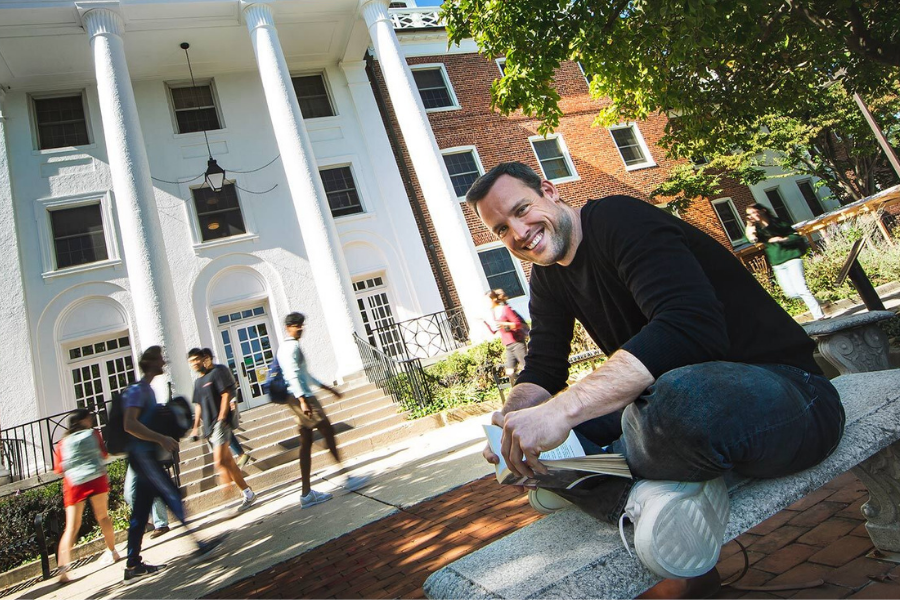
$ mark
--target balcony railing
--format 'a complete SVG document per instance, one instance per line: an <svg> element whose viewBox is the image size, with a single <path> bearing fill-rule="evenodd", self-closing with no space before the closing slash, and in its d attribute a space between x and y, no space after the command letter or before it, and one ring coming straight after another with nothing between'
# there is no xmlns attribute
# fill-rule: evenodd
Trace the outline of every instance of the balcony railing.
<svg viewBox="0 0 900 600"><path fill-rule="evenodd" d="M430 314L414 319L400 322L387 324L371 329L369 336L383 352L397 359L425 359L455 350L467 344L469 333L469 326L462 309L458 307L449 310Z"/></svg>
<svg viewBox="0 0 900 600"><path fill-rule="evenodd" d="M408 8L406 9L390 9L389 13L395 30L405 30L426 29L441 28L444 26L439 17L439 11L435 8Z"/></svg>

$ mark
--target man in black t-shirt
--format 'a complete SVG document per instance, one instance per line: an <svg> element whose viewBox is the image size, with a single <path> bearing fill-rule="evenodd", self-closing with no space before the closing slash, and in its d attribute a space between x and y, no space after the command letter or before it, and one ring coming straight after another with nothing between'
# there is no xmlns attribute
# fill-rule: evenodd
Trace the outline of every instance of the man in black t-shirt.
<svg viewBox="0 0 900 600"><path fill-rule="evenodd" d="M538 455L561 444L573 428L590 455L606 449L624 454L637 483L618 478L594 479L594 490L552 490L595 516L614 520L623 512L634 522L636 552L647 567L664 578L685 578L703 575L715 567L729 513L727 490L721 476L730 471L750 477L778 477L809 468L829 456L841 439L844 417L838 394L812 359L814 344L729 251L703 232L652 205L632 197L613 195L575 210L561 199L557 187L521 163L502 163L474 183L466 198L484 223L517 258L534 263L530 281L531 338L525 365L501 412L495 413L492 421L503 428L502 454L511 470L522 476L547 472ZM569 352L576 318L610 359L575 385L566 388ZM484 458L495 465L499 458L487 447Z"/></svg>
<svg viewBox="0 0 900 600"><path fill-rule="evenodd" d="M235 382L230 370L226 366L213 363L212 352L207 349L193 348L188 352L188 359L192 369L200 375L195 381L193 397L193 403L197 406L192 436L197 437L202 419L205 436L213 450L214 463L224 484L233 481L242 492L242 502L237 510L241 511L246 510L255 500L256 496L245 480L229 448L230 441L233 434L231 427L231 400L234 396Z"/></svg>

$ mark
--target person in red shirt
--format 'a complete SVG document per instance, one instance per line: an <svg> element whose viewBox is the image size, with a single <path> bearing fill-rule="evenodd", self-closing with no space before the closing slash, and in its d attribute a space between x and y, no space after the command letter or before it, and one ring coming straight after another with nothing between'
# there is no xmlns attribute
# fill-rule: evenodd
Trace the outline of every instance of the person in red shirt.
<svg viewBox="0 0 900 600"><path fill-rule="evenodd" d="M507 303L508 299L503 289L488 291L487 296L491 302L493 319L498 329L492 328L486 321L485 324L492 333L500 332L501 340L506 349L506 360L505 369L511 385L515 385L516 373L523 368L525 364L527 331L525 322Z"/></svg>
<svg viewBox="0 0 900 600"><path fill-rule="evenodd" d="M67 573L71 557L71 552L81 526L85 502L90 499L94 514L99 524L107 547L100 562L110 564L120 559L116 550L113 526L108 515L108 502L109 484L104 461L108 454L99 432L93 428L94 416L88 410L79 408L72 412L68 418L68 430L54 449L54 470L63 475L63 497L66 514L66 528L59 542L58 557L61 584L70 581Z"/></svg>

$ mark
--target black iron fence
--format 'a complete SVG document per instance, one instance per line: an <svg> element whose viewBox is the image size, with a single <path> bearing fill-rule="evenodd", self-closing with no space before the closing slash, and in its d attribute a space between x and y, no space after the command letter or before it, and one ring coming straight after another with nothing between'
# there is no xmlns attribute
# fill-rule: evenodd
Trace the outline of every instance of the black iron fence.
<svg viewBox="0 0 900 600"><path fill-rule="evenodd" d="M427 406L433 402L433 395L430 383L419 358L399 359L390 356L354 333L354 338L363 363L365 373L369 381L393 397L395 401L406 407L414 405L421 407Z"/></svg>
<svg viewBox="0 0 900 600"><path fill-rule="evenodd" d="M430 314L414 319L379 326L371 329L370 340L375 340L383 353L399 359L403 358L407 360L428 358L458 349L467 343L469 335L469 325L461 307Z"/></svg>
<svg viewBox="0 0 900 600"><path fill-rule="evenodd" d="M66 420L71 411L61 413L12 427L0 430L0 463L9 471L13 481L23 480L53 471L53 447L62 437L67 430ZM101 401L94 412L97 418L98 424L106 423L106 405Z"/></svg>

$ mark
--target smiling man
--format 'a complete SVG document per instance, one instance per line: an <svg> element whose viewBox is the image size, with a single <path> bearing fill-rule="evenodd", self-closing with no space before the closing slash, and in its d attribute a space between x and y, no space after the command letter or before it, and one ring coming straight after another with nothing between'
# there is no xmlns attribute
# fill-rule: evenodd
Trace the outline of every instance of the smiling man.
<svg viewBox="0 0 900 600"><path fill-rule="evenodd" d="M598 477L590 490L552 490L594 516L615 522L624 511L634 524L636 552L647 567L664 578L700 577L715 566L730 510L723 475L730 470L748 477L778 477L809 468L829 456L841 438L844 418L838 394L813 361L814 344L730 252L706 234L646 202L628 196L611 196L574 209L562 200L556 187L522 163L502 163L477 180L466 196L471 207L515 256L534 263L530 281L531 340L525 366L501 412L494 413L494 423L503 427L502 453L511 469L524 476L546 471L536 456L556 446L574 429L590 454L606 449L624 454L636 481ZM568 356L576 318L610 359L578 383L567 388ZM484 458L495 464L498 458L487 447Z"/></svg>

